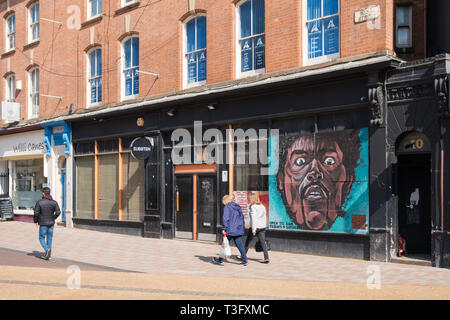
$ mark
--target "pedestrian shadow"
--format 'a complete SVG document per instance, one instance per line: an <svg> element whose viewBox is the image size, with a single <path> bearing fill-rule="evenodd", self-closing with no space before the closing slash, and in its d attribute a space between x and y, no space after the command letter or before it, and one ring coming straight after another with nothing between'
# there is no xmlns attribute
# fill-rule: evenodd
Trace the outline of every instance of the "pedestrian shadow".
<svg viewBox="0 0 450 320"><path fill-rule="evenodd" d="M237 258L237 255L232 255L228 258L223 260L223 262L233 264L240 265L242 261ZM213 264L213 257L219 257L217 256L205 256L195 255L196 259L197 258L203 262ZM249 261L254 261L261 262L261 260L252 258L248 258Z"/></svg>
<svg viewBox="0 0 450 320"><path fill-rule="evenodd" d="M34 258L42 259L42 255L43 253L38 251L34 251L30 253L27 253L27 256L36 257Z"/></svg>

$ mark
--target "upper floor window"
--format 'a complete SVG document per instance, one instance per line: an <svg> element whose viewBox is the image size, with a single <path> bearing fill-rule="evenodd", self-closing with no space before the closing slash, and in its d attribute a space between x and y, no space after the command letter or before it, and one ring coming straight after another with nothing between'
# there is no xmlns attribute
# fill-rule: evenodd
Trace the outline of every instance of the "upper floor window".
<svg viewBox="0 0 450 320"><path fill-rule="evenodd" d="M122 4L122 7L127 6L129 4L130 4L140 1L138 0L121 0Z"/></svg>
<svg viewBox="0 0 450 320"><path fill-rule="evenodd" d="M139 37L132 37L124 41L122 47L124 60L123 58L122 86L123 98L138 96L139 92Z"/></svg>
<svg viewBox="0 0 450 320"><path fill-rule="evenodd" d="M99 47L90 51L88 55L88 64L89 68L88 73L89 74L88 81L88 95L90 104L100 103L102 100L102 51Z"/></svg>
<svg viewBox="0 0 450 320"><path fill-rule="evenodd" d="M88 19L98 16L102 14L102 0L88 0Z"/></svg>
<svg viewBox="0 0 450 320"><path fill-rule="evenodd" d="M306 58L310 60L307 62L317 62L329 60L339 57L340 46L339 39L339 31L340 27L339 23L339 0L307 0L306 21L307 41L307 45L303 47L307 48Z"/></svg>
<svg viewBox="0 0 450 320"><path fill-rule="evenodd" d="M187 68L187 85L199 83L206 81L206 16L199 16L190 20L185 24L186 34L186 43L185 64Z"/></svg>
<svg viewBox="0 0 450 320"><path fill-rule="evenodd" d="M9 102L15 102L15 93L16 89L15 82L15 76L13 73L6 78L6 101Z"/></svg>
<svg viewBox="0 0 450 320"><path fill-rule="evenodd" d="M29 71L29 84L28 88L29 94L29 107L28 109L29 113L29 118L38 117L39 115L39 68L35 68Z"/></svg>
<svg viewBox="0 0 450 320"><path fill-rule="evenodd" d="M238 72L242 73L254 71L264 72L265 68L265 9L264 0L247 0L238 5L238 17L237 21L239 45L238 46L239 50L237 68L238 66Z"/></svg>
<svg viewBox="0 0 450 320"><path fill-rule="evenodd" d="M412 5L404 5L400 6L397 6L396 11L396 48L412 48L412 36L411 32L412 28Z"/></svg>
<svg viewBox="0 0 450 320"><path fill-rule="evenodd" d="M9 16L6 21L6 31L7 29L6 36L6 49L7 51L11 50L15 48L15 36L16 38L15 29L15 14L13 14Z"/></svg>
<svg viewBox="0 0 450 320"><path fill-rule="evenodd" d="M31 42L39 40L40 34L39 36L40 31L39 22L40 17L39 10L39 3L36 3L29 8L29 42Z"/></svg>

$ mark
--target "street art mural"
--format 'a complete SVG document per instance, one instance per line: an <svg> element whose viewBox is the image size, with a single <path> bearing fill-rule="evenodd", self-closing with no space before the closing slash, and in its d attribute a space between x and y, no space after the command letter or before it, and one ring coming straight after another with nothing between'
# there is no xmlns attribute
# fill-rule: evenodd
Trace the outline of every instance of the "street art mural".
<svg viewBox="0 0 450 320"><path fill-rule="evenodd" d="M315 231L368 234L369 212L368 173L368 132L367 127L359 130L349 130L327 133L319 133L307 135L294 134L279 137L279 158L271 158L271 166L277 166L277 173L269 176L269 228L283 230ZM271 150L275 148L276 141L271 141Z"/></svg>

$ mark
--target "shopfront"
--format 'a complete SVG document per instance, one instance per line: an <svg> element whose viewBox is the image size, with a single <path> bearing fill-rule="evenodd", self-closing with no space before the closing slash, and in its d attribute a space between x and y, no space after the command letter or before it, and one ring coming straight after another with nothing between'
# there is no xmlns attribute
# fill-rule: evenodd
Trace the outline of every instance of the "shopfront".
<svg viewBox="0 0 450 320"><path fill-rule="evenodd" d="M3 172L8 174L9 197L12 199L15 217L16 220L32 221L33 210L36 202L42 198L42 188L48 185L47 175L44 163L45 146L44 145L44 130L35 130L26 132L0 136L0 168Z"/></svg>

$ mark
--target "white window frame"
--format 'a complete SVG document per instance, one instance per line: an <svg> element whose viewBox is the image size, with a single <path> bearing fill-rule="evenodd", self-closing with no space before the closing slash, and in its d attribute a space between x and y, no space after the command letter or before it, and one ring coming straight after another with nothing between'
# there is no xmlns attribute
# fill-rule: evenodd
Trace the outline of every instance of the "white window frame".
<svg viewBox="0 0 450 320"><path fill-rule="evenodd" d="M87 62L86 67L87 67L86 71L87 77L86 90L87 106L90 107L100 106L102 104L103 96L103 86L102 89L102 99L98 102L92 103L91 100L91 80L100 78L102 82L102 74L93 78L91 78L91 59L90 57L91 53L97 50L102 50L102 48L98 46L93 48L87 52ZM103 64L103 60L102 58L102 62Z"/></svg>
<svg viewBox="0 0 450 320"><path fill-rule="evenodd" d="M336 60L340 58L341 52L341 48L342 44L340 38L341 40L341 3L340 5L341 0L338 0L338 13L328 16L319 18L322 20L328 17L339 16L339 52L332 54L328 55L324 55L324 54L320 57L312 58L308 58L308 23L307 25L308 0L305 0L301 2L303 7L302 10L303 13L302 16L303 23L302 21L303 44L302 42L303 48L302 52L303 58L303 65L305 66L328 62ZM324 50L324 43L322 43L322 50ZM323 11L323 0L322 1L322 13Z"/></svg>
<svg viewBox="0 0 450 320"><path fill-rule="evenodd" d="M183 55L182 59L183 63L183 88L185 89L199 86L206 85L207 81L207 80L198 81L193 83L188 84L188 78L187 49L187 23L191 21L191 20L201 16L207 16L204 14L200 14L193 16L186 20L183 24L183 51L182 49ZM192 52L201 51L207 51L207 48L203 49L194 51ZM195 30L197 34L197 27Z"/></svg>
<svg viewBox="0 0 450 320"><path fill-rule="evenodd" d="M93 19L97 17L102 15L103 7L103 5L102 0L87 0L87 20ZM97 9L98 7L98 3L100 3L102 4L102 8L101 12L97 13L96 15L92 15L92 2L95 1L97 2Z"/></svg>
<svg viewBox="0 0 450 320"><path fill-rule="evenodd" d="M396 16L395 42L396 49L397 48L412 48L412 5L405 4L405 5L400 4L396 6L395 16ZM404 45L400 45L398 42L398 31L400 27L408 27L409 29L409 33L408 44ZM408 12L409 21L408 24L399 24L398 14L399 8L407 8Z"/></svg>
<svg viewBox="0 0 450 320"><path fill-rule="evenodd" d="M6 89L5 96L7 102L15 102L16 83L15 82L15 74L9 74L5 79L6 83L5 88Z"/></svg>
<svg viewBox="0 0 450 320"><path fill-rule="evenodd" d="M133 35L123 39L121 42L120 48L121 52L121 68L120 72L121 84L120 88L121 92L120 94L121 98L121 101L135 99L139 97L139 93L127 96L126 94L125 71L129 69L126 69L125 68L126 59L125 54L125 43L129 40L133 38L138 38L139 40L139 47L140 45L140 39L137 35ZM140 57L138 57L139 61L137 68L141 67L140 66L141 60L140 62ZM131 50L131 61L132 59L133 53ZM135 66L131 68L128 68L132 69L137 67ZM139 91L140 89L140 84L139 86Z"/></svg>
<svg viewBox="0 0 450 320"><path fill-rule="evenodd" d="M241 31L240 6L244 3L252 0L242 0L237 3L235 7L236 13L236 33L235 33L237 41L236 42L236 71L235 69L236 74L236 78L241 78L253 76L266 73L266 67L258 69L254 69L246 72L241 72L241 66L242 68L241 59L241 41L244 39L251 38L262 35L266 36L266 32L259 34L252 35L248 37L241 39ZM253 21L253 10L251 13L251 18ZM267 50L265 48L265 55L267 54ZM253 29L253 23L251 23L252 27ZM265 31L266 29L266 22L265 24Z"/></svg>
<svg viewBox="0 0 450 320"><path fill-rule="evenodd" d="M36 2L29 7L28 12L28 19L29 23L28 32L28 43L32 43L40 40L40 9L39 2ZM32 19L32 13L33 9L37 6L38 6L39 14L37 21L33 22ZM39 30L39 33L37 38L36 39L32 38L34 37L34 33L33 30L35 26L37 26Z"/></svg>
<svg viewBox="0 0 450 320"><path fill-rule="evenodd" d="M39 117L39 69L40 68L37 67L30 69L28 73L28 118L30 119ZM35 111L33 100L37 98L37 113L35 113L36 109ZM33 84L33 80L35 80L36 81L34 87ZM37 88L37 91L32 89Z"/></svg>
<svg viewBox="0 0 450 320"><path fill-rule="evenodd" d="M6 18L6 30L5 47L7 52L15 49L16 31L15 14L13 13ZM9 27L9 22L13 17L14 19L14 29L12 32Z"/></svg>
<svg viewBox="0 0 450 320"><path fill-rule="evenodd" d="M127 6L135 3L141 1L139 0L121 0L121 5L122 7L126 7Z"/></svg>

